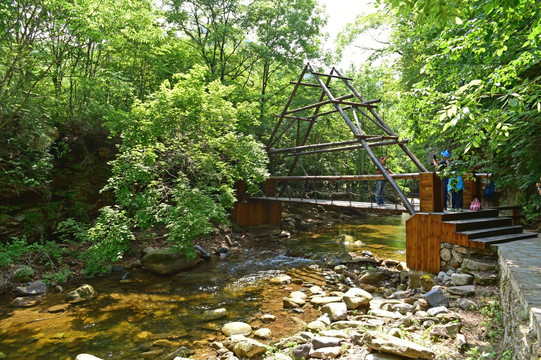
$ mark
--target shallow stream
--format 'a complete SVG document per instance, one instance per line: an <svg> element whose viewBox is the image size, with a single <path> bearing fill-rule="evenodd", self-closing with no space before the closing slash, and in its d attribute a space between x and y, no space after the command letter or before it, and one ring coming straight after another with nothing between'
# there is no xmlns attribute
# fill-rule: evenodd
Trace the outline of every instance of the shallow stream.
<svg viewBox="0 0 541 360"><path fill-rule="evenodd" d="M405 261L405 222L408 216L398 216L366 217L348 223L319 228L316 232L299 233L288 239L256 242L256 246L232 252L230 256L222 259L214 256L210 262L202 262L194 269L169 277L160 277L144 271L114 274L108 277L86 280L99 294L91 302L74 305L53 314L47 310L53 306L65 303L63 294L48 294L39 305L29 308L14 308L9 306L13 294L0 298L0 352L15 360L52 359L64 360L73 359L80 353L89 353L103 359L133 359L146 358L161 359L183 346L193 352L193 359L205 359L210 354L216 354L209 347L210 342L224 340L220 330L226 322L241 321L249 323L254 327L269 327L275 339L291 335L302 328L302 320L311 321L318 316L312 307L297 315L282 309L282 297L302 287L298 281L286 286L270 284L269 280L282 272L305 284L323 285L326 281L324 276L311 265L318 264L345 251L355 252L370 251L377 257ZM339 234L348 234L365 243L363 247L341 244L334 240ZM217 320L205 320L206 311L225 307L228 316ZM276 320L269 324L262 324L259 317L265 313L276 315ZM80 284L69 284L68 292Z"/></svg>

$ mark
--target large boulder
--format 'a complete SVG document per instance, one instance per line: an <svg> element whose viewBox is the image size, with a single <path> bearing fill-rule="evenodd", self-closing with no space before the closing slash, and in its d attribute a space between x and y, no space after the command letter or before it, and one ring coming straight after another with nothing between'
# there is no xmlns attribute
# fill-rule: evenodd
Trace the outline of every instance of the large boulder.
<svg viewBox="0 0 541 360"><path fill-rule="evenodd" d="M188 257L185 252L172 249L161 249L159 250L152 251L143 256L142 260L142 264L153 273L160 275L171 275L194 267L201 261L200 252L195 252L196 256L193 258Z"/></svg>
<svg viewBox="0 0 541 360"><path fill-rule="evenodd" d="M360 307L365 307L369 306L372 299L372 295L366 291L362 289L358 288L351 288L344 294L343 299L349 309L356 309Z"/></svg>
<svg viewBox="0 0 541 360"><path fill-rule="evenodd" d="M418 359L434 359L436 355L433 351L427 348L408 340L401 339L381 332L368 331L367 344L371 349L382 352L398 355L409 358Z"/></svg>
<svg viewBox="0 0 541 360"><path fill-rule="evenodd" d="M347 308L346 304L342 302L341 303L335 302L337 303L330 303L323 306L320 310L323 314L328 314L331 321L335 321L348 319L347 318Z"/></svg>

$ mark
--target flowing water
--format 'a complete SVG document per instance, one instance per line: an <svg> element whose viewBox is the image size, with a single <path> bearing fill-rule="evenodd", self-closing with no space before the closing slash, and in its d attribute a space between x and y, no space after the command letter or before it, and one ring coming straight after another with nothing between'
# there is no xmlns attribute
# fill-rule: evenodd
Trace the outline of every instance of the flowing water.
<svg viewBox="0 0 541 360"><path fill-rule="evenodd" d="M144 358L161 359L182 346L195 352L193 358L204 359L213 352L209 347L210 342L225 340L220 330L226 322L241 321L249 323L254 327L267 327L272 330L274 339L291 335L302 328L301 318L308 322L318 316L315 309L307 307L304 314L295 316L282 309L282 298L292 291L301 288L298 281L286 286L270 284L269 279L285 272L294 279L302 279L304 284L325 285L324 274L313 265L346 251L357 252L368 250L378 257L405 261L405 221L408 216L367 217L351 222L318 229L317 232L297 234L291 239L275 241L260 241L253 247L234 252L227 258L219 259L215 257L209 262L203 262L193 269L170 277L161 277L144 272L119 273L114 276L87 280L99 294L92 301L75 305L54 313L48 311L52 306L65 303L63 294L48 294L39 305L29 308L13 308L8 305L13 297L4 295L0 300L0 358L23 360L42 359L73 360L79 353L89 353L103 359L135 359ZM365 243L362 247L333 241L339 234L348 234ZM206 312L220 308L227 309L227 317L216 320L207 320ZM259 317L265 313L275 314L276 320L269 324L262 324ZM69 284L68 290L73 290L78 284Z"/></svg>

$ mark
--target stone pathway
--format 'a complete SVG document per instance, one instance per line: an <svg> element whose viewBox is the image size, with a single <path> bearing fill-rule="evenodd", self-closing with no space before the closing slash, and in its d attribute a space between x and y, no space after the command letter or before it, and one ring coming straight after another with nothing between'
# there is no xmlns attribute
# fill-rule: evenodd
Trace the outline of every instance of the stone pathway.
<svg viewBox="0 0 541 360"><path fill-rule="evenodd" d="M537 334L537 338L541 340L541 237L539 234L537 238L526 239L518 241L500 244L496 245L498 248L500 260L500 265L506 264L508 271L513 283L519 288L523 299L521 299L528 307L537 321L536 328Z"/></svg>

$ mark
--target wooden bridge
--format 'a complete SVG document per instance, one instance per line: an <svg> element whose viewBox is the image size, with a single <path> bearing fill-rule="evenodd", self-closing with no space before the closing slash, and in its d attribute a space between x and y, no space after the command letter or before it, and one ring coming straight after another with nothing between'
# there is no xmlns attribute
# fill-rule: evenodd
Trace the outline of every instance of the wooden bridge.
<svg viewBox="0 0 541 360"><path fill-rule="evenodd" d="M308 63L296 82L292 82L294 88L269 139L267 150L271 160L271 169L290 167L286 175L269 177L260 195L248 196L245 184L237 184L237 199L231 217L240 226L268 224L282 224L282 203L287 202L307 203L326 206L345 207L388 213L407 213L412 215L406 224L406 247L407 267L434 273L440 271L440 246L442 242L476 248L485 248L491 244L518 240L529 237L536 237L537 233L527 233L510 218L500 217L497 208L473 212L467 210L459 213L443 212L442 181L437 173L429 172L406 146L408 140L399 138L387 125L376 111L378 100L365 100L351 84L351 79L343 76L334 67L329 74L316 72ZM346 175L310 175L300 159L305 156L334 152L349 152L360 151L369 159L376 174ZM418 173L393 174L379 161L373 149L397 145L418 169ZM316 124L330 116L333 122L342 120L350 132L350 138L330 143L307 143ZM481 182L489 174L474 174L465 181L464 208L468 210L472 199L481 197ZM380 206L374 203L374 181L383 180L392 188L392 201ZM319 95L314 103L289 109L300 87L319 90ZM334 97L330 90L331 80L340 81L338 88L347 89L350 93ZM295 142L282 147L277 146L289 141Z"/></svg>

